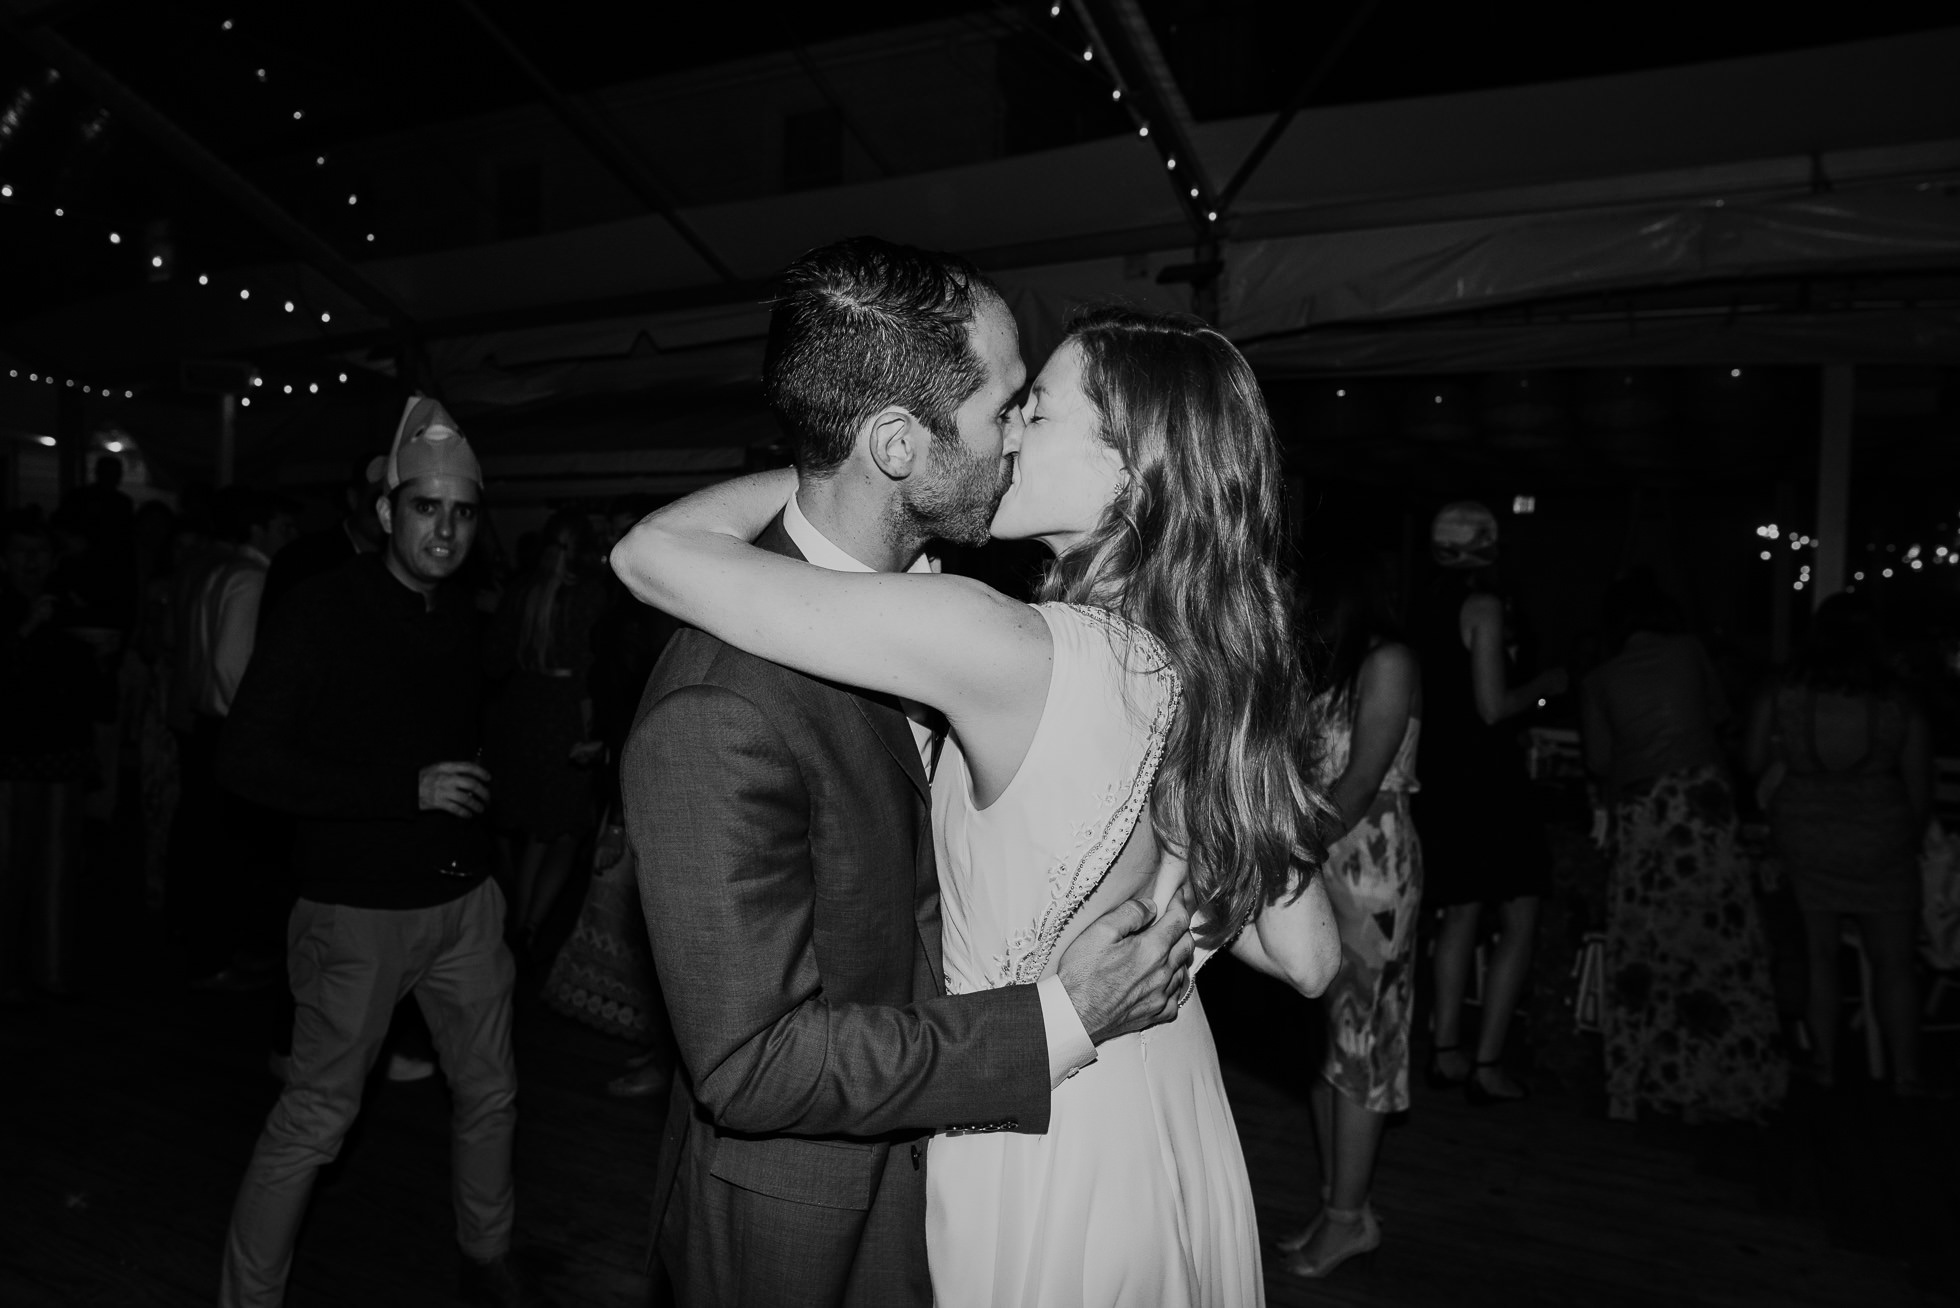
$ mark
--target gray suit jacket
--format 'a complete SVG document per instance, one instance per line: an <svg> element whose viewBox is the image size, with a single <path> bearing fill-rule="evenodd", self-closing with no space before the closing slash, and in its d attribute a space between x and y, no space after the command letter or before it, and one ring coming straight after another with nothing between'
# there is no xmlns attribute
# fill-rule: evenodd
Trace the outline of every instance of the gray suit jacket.
<svg viewBox="0 0 1960 1308"><path fill-rule="evenodd" d="M927 779L908 722L894 702L803 676L688 629L671 641L648 685L621 764L626 813L653 952L682 1061L656 1173L655 1245L683 1305L925 1305L923 1139L938 1128L1046 1130L1049 1113L1047 1046L1038 998L1032 985L951 997L945 993ZM778 519L757 544L800 558Z"/></svg>

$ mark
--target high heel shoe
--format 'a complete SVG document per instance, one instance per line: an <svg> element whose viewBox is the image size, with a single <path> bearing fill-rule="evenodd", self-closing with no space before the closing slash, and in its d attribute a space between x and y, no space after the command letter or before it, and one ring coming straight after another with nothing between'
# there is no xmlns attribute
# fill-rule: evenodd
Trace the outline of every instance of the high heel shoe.
<svg viewBox="0 0 1960 1308"><path fill-rule="evenodd" d="M1434 1045L1425 1072L1425 1081L1430 1088L1441 1090L1455 1089L1464 1086L1473 1079L1473 1074L1467 1073L1461 1076L1450 1076L1441 1070L1440 1055L1459 1052L1459 1045Z"/></svg>
<svg viewBox="0 0 1960 1308"><path fill-rule="evenodd" d="M1317 1236L1285 1262L1285 1270L1291 1275L1305 1279L1322 1279L1350 1259L1371 1253L1379 1247L1381 1238L1378 1220L1371 1206L1365 1204L1358 1210L1325 1209Z"/></svg>
<svg viewBox="0 0 1960 1308"><path fill-rule="evenodd" d="M1500 1068L1501 1061L1495 1060L1488 1062L1478 1061L1472 1074L1464 1083L1465 1099L1471 1107L1486 1107L1504 1103L1518 1102L1529 1098L1529 1091L1520 1086L1515 1093L1505 1093L1492 1090L1485 1086L1479 1074L1486 1069Z"/></svg>

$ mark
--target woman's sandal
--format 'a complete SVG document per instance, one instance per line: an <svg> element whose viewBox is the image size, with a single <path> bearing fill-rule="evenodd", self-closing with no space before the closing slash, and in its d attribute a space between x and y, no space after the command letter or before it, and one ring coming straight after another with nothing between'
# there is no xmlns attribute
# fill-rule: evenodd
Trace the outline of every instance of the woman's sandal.
<svg viewBox="0 0 1960 1308"><path fill-rule="evenodd" d="M1306 1279L1324 1278L1350 1259L1371 1253L1379 1247L1381 1240L1379 1223L1371 1205L1354 1210L1325 1209L1318 1236L1335 1247L1322 1250L1316 1258L1305 1246L1283 1265L1289 1274Z"/></svg>
<svg viewBox="0 0 1960 1308"><path fill-rule="evenodd" d="M1460 1045L1435 1045L1431 1051L1429 1060L1425 1073L1425 1081L1430 1088L1441 1090L1455 1089L1464 1086L1472 1080L1473 1073L1466 1073L1461 1076L1449 1076L1442 1071L1440 1063L1440 1055L1458 1052Z"/></svg>
<svg viewBox="0 0 1960 1308"><path fill-rule="evenodd" d="M1529 1091L1520 1087L1516 1093L1502 1093L1491 1090L1484 1085L1477 1074L1486 1069L1501 1067L1501 1060L1480 1061L1475 1064L1475 1069L1464 1085L1465 1099L1471 1107L1486 1107L1498 1104L1523 1101L1529 1097Z"/></svg>

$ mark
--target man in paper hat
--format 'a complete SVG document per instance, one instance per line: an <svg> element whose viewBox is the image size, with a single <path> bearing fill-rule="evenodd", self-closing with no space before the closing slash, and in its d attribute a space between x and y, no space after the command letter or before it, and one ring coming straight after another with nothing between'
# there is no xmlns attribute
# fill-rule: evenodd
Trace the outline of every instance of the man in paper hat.
<svg viewBox="0 0 1960 1308"><path fill-rule="evenodd" d="M240 1188L227 1239L219 1300L226 1308L281 1304L297 1233L317 1170L338 1155L398 1001L412 992L428 1022L453 1098L453 1184L465 1301L502 1306L548 1304L508 1260L514 1212L511 1160L516 1086L510 1039L514 963L502 940L505 904L489 873L489 773L477 762L481 700L478 619L468 597L447 583L469 556L481 505L481 467L453 419L433 400L416 396L407 405L385 468L386 493L376 503L385 548L304 584L273 614L237 698L219 761L225 785L299 819L293 862L300 895L288 925L288 967L296 1008L288 1085L267 1119Z"/></svg>

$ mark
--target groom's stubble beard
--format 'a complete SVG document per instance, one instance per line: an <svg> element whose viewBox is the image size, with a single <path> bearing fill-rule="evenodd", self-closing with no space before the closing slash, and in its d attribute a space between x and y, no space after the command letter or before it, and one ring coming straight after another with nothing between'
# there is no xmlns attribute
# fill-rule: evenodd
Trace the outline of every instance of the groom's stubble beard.
<svg viewBox="0 0 1960 1308"><path fill-rule="evenodd" d="M910 526L922 540L937 540L968 547L983 545L990 539L990 525L1000 502L1011 484L1012 470L1005 456L985 456L969 449L955 431L949 436L936 436L928 447L926 478L902 498L901 506Z"/></svg>

